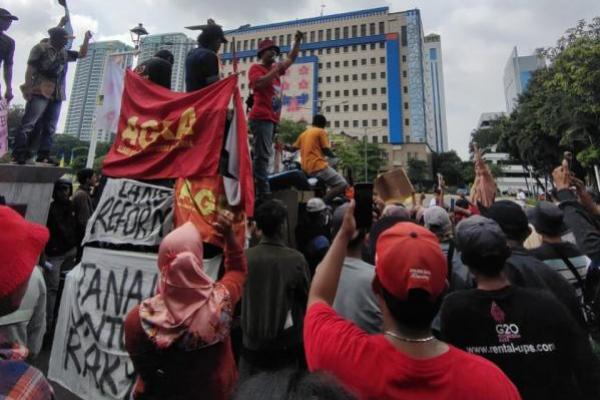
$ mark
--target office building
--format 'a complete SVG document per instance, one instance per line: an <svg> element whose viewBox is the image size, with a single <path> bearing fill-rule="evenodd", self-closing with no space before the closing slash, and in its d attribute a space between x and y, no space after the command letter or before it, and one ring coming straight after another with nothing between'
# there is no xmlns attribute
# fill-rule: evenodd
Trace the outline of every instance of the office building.
<svg viewBox="0 0 600 400"><path fill-rule="evenodd" d="M167 33L163 34L151 35L141 38L140 53L138 61L140 63L152 57L157 51L165 49L170 51L174 56L174 63L172 72L171 89L178 92L185 92L185 60L188 52L197 45L196 40L190 38L186 35L182 33Z"/></svg>
<svg viewBox="0 0 600 400"><path fill-rule="evenodd" d="M87 57L77 60L76 69L73 87L71 92L67 117L64 133L70 135L77 137L81 140L85 141L89 141L92 135L94 115L103 80L105 64L107 59L110 54L132 51L133 48L119 41L104 41L90 43ZM98 141L106 141L111 139L108 137L99 137ZM132 59L131 55L127 61L127 65L131 65Z"/></svg>
<svg viewBox="0 0 600 400"><path fill-rule="evenodd" d="M506 105L507 112L512 112L516 106L518 101L518 96L524 92L534 71L541 68L545 67L546 63L544 58L536 54L527 56L519 56L516 47L514 47L505 66L503 80Z"/></svg>
<svg viewBox="0 0 600 400"><path fill-rule="evenodd" d="M240 85L244 98L249 94L247 72L251 65L257 62L256 53L259 41L268 38L274 40L284 54L290 51L296 30L306 33L299 58L282 81L283 118L308 121L317 112L323 113L330 122L330 132L361 138L366 136L370 142L398 145L406 143L420 143L436 150L433 90L429 59L426 55L426 44L419 10L390 12L388 6L338 14L254 26L246 25L225 32L228 39L235 37L237 45L235 50L240 74ZM222 47L223 71L225 75L232 72L232 42ZM436 67L442 71L441 57L436 60ZM438 107L444 107L443 101L438 101ZM439 40L436 49L440 49ZM446 114L440 109L440 115Z"/></svg>
<svg viewBox="0 0 600 400"><path fill-rule="evenodd" d="M446 116L445 97L445 93L441 39L440 35L434 34L430 34L425 37L425 52L429 65L429 70L432 94L433 112L433 127L434 141L433 150L437 152L444 152L448 151L448 140Z"/></svg>

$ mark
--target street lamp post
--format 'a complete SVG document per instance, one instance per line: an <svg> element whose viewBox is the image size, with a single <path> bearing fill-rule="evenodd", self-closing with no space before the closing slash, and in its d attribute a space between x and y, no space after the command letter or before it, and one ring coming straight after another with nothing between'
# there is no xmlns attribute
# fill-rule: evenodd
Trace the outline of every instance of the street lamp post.
<svg viewBox="0 0 600 400"><path fill-rule="evenodd" d="M368 137L367 134L367 127L365 127L364 130L363 143L364 141L364 162L365 178L365 182L368 182L368 167L367 148Z"/></svg>

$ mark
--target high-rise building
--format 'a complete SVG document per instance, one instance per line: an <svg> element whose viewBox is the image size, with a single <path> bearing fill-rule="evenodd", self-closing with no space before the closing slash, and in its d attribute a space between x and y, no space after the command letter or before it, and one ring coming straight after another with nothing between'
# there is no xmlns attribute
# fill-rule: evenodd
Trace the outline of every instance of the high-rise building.
<svg viewBox="0 0 600 400"><path fill-rule="evenodd" d="M171 51L174 56L174 63L172 72L171 89L178 92L185 92L185 60L188 52L196 46L197 42L182 33L166 33L164 34L151 35L141 38L140 53L138 61L140 63L152 57L157 51L165 49Z"/></svg>
<svg viewBox="0 0 600 400"><path fill-rule="evenodd" d="M514 47L505 66L503 81L507 112L512 112L517 104L518 96L524 92L534 71L546 66L545 59L541 56L536 54L527 56L519 56L516 47Z"/></svg>
<svg viewBox="0 0 600 400"><path fill-rule="evenodd" d="M89 44L88 56L77 60L74 82L70 97L68 112L64 133L70 135L77 137L81 140L85 141L89 141L92 135L94 115L103 80L105 63L110 54L132 51L133 48L119 41L103 41ZM105 141L111 138L103 137L98 139L100 141ZM131 65L132 59L132 55L128 60L128 64Z"/></svg>
<svg viewBox="0 0 600 400"><path fill-rule="evenodd" d="M222 47L223 71L225 75L232 73L232 36L236 39L236 51L242 94L245 98L249 93L247 71L257 60L256 54L259 42L267 37L274 40L284 54L290 51L295 31L300 30L306 34L296 65L298 69L282 80L283 117L293 119L295 115L307 120L306 112L298 113L299 109L310 109L309 117L318 112L324 113L330 124L329 131L361 138L366 135L371 142L399 145L406 143L423 143L435 148L433 93L429 70L429 61L425 54L425 44L420 11L390 12L388 7L383 7L330 15L254 26L246 25L225 32L230 42ZM441 70L441 57L437 65Z"/></svg>
<svg viewBox="0 0 600 400"><path fill-rule="evenodd" d="M430 34L425 37L425 48L429 66L429 71L431 83L433 108L433 128L435 140L433 146L433 150L437 152L444 152L448 151L448 140L446 116L445 95L442 52L441 45L441 39L439 35L435 34Z"/></svg>

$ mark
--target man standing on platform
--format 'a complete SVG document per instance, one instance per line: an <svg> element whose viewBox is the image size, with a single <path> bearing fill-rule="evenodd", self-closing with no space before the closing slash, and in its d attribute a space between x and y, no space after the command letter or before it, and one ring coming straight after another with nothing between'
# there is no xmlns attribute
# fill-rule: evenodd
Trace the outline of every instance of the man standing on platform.
<svg viewBox="0 0 600 400"><path fill-rule="evenodd" d="M253 92L254 103L248 117L250 129L253 136L254 144L253 163L257 198L271 195L268 180L268 165L273 149L273 138L276 124L278 123L282 104L281 97L281 85L280 78L297 58L304 33L297 31L293 46L285 61L279 63L275 62L280 53L280 48L270 39L265 39L260 42L257 55L261 62L253 65L248 71L249 85Z"/></svg>
<svg viewBox="0 0 600 400"><path fill-rule="evenodd" d="M189 92L199 90L219 80L219 60L217 54L222 44L228 42L220 25L217 25L214 20L209 19L207 25L202 26L202 32L198 37L198 47L190 51L187 56L185 65L186 75L186 91Z"/></svg>
<svg viewBox="0 0 600 400"><path fill-rule="evenodd" d="M5 87L4 97L7 102L11 101L13 97L12 88L12 79L13 59L15 48L15 41L4 33L4 32L8 30L12 23L12 21L18 20L18 18L5 9L0 8L0 64L3 64L3 75L6 88Z"/></svg>
<svg viewBox="0 0 600 400"><path fill-rule="evenodd" d="M20 129L16 134L13 154L15 161L19 164L25 164L31 156L28 144L30 137L39 122L41 131L41 142L39 147L36 161L48 164L58 164L49 156L57 123L59 118L62 101L66 100L65 88L66 84L64 71L68 62L72 62L87 55L89 41L92 36L91 32L86 32L84 40L79 52L68 50L64 48L72 37L63 27L54 27L49 30L49 40L44 40L34 46L31 50L26 71L25 82L21 87L24 97L27 102Z"/></svg>

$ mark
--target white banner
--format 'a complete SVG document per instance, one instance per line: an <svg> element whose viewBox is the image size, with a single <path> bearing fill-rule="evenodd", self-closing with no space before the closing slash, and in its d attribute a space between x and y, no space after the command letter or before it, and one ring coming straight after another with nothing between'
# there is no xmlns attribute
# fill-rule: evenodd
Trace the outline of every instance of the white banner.
<svg viewBox="0 0 600 400"><path fill-rule="evenodd" d="M101 92L101 96L96 109L95 120L95 128L98 132L99 141L110 141L112 135L117 133L118 124L121 106L121 102L124 86L124 81L125 71L128 67L131 56L130 54L117 54L108 56L105 66Z"/></svg>
<svg viewBox="0 0 600 400"><path fill-rule="evenodd" d="M169 232L172 224L173 190L165 187L147 184L138 181L126 179L108 179L98 206L87 224L86 233L83 243L98 241L116 244L124 244L154 246L159 244L163 237L163 232Z"/></svg>
<svg viewBox="0 0 600 400"><path fill-rule="evenodd" d="M159 279L156 254L125 252L91 248L85 248L82 262L67 275L62 296L49 366L48 377L85 400L114 399L127 399L133 385L135 376L133 366L124 345L124 321L128 312L144 299L153 296Z"/></svg>
<svg viewBox="0 0 600 400"><path fill-rule="evenodd" d="M8 152L8 127L7 123L8 111L8 105L5 99L0 98L0 157L1 157Z"/></svg>

